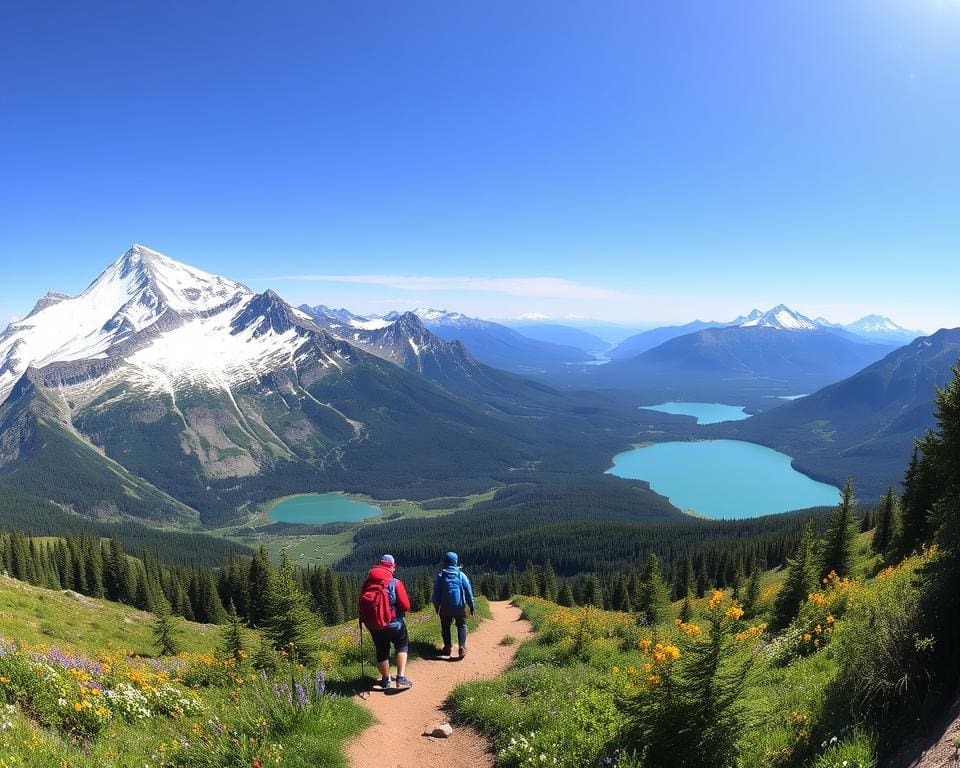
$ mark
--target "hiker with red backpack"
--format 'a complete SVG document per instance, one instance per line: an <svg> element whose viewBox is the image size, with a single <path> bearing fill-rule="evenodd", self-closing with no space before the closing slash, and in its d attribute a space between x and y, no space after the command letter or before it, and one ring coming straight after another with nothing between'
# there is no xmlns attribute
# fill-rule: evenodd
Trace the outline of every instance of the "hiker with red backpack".
<svg viewBox="0 0 960 768"><path fill-rule="evenodd" d="M359 601L360 621L369 629L376 651L377 666L381 677L381 688L385 690L392 688L389 657L390 645L394 645L397 671L395 682L398 689L408 688L413 684L405 675L409 642L403 614L411 609L410 601L403 582L393 576L396 566L393 555L385 554L380 559L379 563L371 568L361 590Z"/></svg>
<svg viewBox="0 0 960 768"><path fill-rule="evenodd" d="M474 614L474 597L470 579L460 570L458 556L455 552L447 552L444 558L444 567L435 577L432 600L436 613L440 616L443 647L440 656L450 656L452 652L451 631L451 623L456 622L458 638L458 655L461 660L465 657L467 636L466 613Z"/></svg>

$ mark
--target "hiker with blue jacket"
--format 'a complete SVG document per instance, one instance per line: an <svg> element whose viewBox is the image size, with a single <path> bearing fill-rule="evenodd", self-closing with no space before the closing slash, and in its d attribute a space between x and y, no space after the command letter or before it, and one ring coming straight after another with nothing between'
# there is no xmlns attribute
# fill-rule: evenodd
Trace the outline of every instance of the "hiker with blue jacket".
<svg viewBox="0 0 960 768"><path fill-rule="evenodd" d="M440 616L443 647L440 656L448 656L452 655L451 630L451 623L456 622L458 638L458 655L461 660L466 654L466 640L467 636L466 617L467 609L472 617L475 609L474 598L470 579L460 570L458 556L455 552L447 552L444 559L444 567L435 577L432 600L436 613Z"/></svg>

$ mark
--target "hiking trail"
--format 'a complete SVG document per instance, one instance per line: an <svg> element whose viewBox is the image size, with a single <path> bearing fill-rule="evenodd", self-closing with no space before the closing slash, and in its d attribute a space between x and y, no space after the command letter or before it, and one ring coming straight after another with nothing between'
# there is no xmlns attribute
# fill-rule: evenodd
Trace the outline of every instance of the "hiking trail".
<svg viewBox="0 0 960 768"><path fill-rule="evenodd" d="M422 735L432 725L450 721L442 706L451 691L462 682L496 677L509 666L520 643L532 635L531 625L521 618L521 610L505 601L490 601L491 619L484 620L468 637L468 652L464 660L420 658L408 662L407 675L414 683L411 689L388 696L376 687L366 699L357 698L358 702L372 712L378 722L356 736L347 749L350 768L436 768L460 765L476 768L492 768L494 761L487 740L471 728L455 725L453 735L445 739ZM511 645L500 645L500 641L510 634L517 642ZM440 642L440 627L436 621L436 635L438 647Z"/></svg>

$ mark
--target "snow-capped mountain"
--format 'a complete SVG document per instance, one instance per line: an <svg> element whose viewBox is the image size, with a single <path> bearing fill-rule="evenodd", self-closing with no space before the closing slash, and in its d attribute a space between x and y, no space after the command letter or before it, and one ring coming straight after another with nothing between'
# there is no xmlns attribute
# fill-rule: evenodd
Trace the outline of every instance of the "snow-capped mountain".
<svg viewBox="0 0 960 768"><path fill-rule="evenodd" d="M459 312L453 312L421 307L411 311L416 316L428 326L443 326L453 328L478 328L505 327L493 322L467 316ZM395 312L386 316L387 318L399 316Z"/></svg>
<svg viewBox="0 0 960 768"><path fill-rule="evenodd" d="M868 339L908 343L914 339L924 335L923 331L910 330L898 325L888 318L874 313L842 327L849 332Z"/></svg>
<svg viewBox="0 0 960 768"><path fill-rule="evenodd" d="M326 325L339 327L338 336L270 290L256 294L237 282L184 265L140 245L119 256L79 297L47 294L26 319L11 324L0 338L0 484L11 484L75 511L110 518L134 517L211 523L234 518L240 506L271 496L330 488L362 491L388 497L422 498L489 487L491 477L531 462L567 460L590 437L612 451L626 439L629 419L611 417L603 430L595 430L558 393L478 364L460 343L439 340L411 313L375 328L354 327L372 318L324 316Z"/></svg>
<svg viewBox="0 0 960 768"><path fill-rule="evenodd" d="M741 325L759 320L765 313L758 309L756 307L746 315L741 315L726 325Z"/></svg>
<svg viewBox="0 0 960 768"><path fill-rule="evenodd" d="M416 314L409 312L402 313L392 312L382 318L360 317L344 309L332 310L320 305L316 307L302 307L317 323L332 335L409 371L440 381L449 381L450 374L455 371L473 376L479 375L478 363L458 341L448 342L427 329Z"/></svg>
<svg viewBox="0 0 960 768"><path fill-rule="evenodd" d="M793 331L800 330L816 330L821 327L818 323L784 305L780 304L764 313L759 313L755 309L743 323L735 323L740 327L762 327Z"/></svg>
<svg viewBox="0 0 960 768"><path fill-rule="evenodd" d="M332 309L321 304L316 306L300 305L301 310L323 324L332 327L341 326L365 330L374 330L388 326L394 320L377 317L368 317L356 315L344 308Z"/></svg>
<svg viewBox="0 0 960 768"><path fill-rule="evenodd" d="M112 264L79 296L72 298L51 292L39 301L28 317L10 324L0 337L0 403L4 400L15 382L29 367L43 368L54 363L104 359L119 347L145 346L151 336L186 325L190 321L202 322L234 309L253 295L249 289L239 283L181 264L143 246L135 245Z"/></svg>

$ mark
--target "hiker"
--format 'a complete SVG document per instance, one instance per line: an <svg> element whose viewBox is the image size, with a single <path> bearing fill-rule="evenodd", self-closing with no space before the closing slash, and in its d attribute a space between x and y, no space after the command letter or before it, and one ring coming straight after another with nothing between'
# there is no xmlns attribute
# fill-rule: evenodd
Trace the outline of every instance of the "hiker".
<svg viewBox="0 0 960 768"><path fill-rule="evenodd" d="M458 638L458 655L461 660L466 654L466 640L467 636L466 611L472 616L475 608L472 587L468 577L460 570L458 556L455 552L447 552L444 559L444 567L435 578L432 600L436 613L440 616L443 645L440 656L450 656L452 652L451 633L451 622L456 622Z"/></svg>
<svg viewBox="0 0 960 768"><path fill-rule="evenodd" d="M360 620L369 629L376 651L377 667L381 677L381 688L385 690L391 688L389 653L391 644L394 646L397 671L395 681L398 688L408 688L413 684L405 675L409 642L403 614L411 609L410 601L403 582L393 576L396 566L393 555L385 554L380 559L379 563L371 568L361 590L359 601Z"/></svg>

